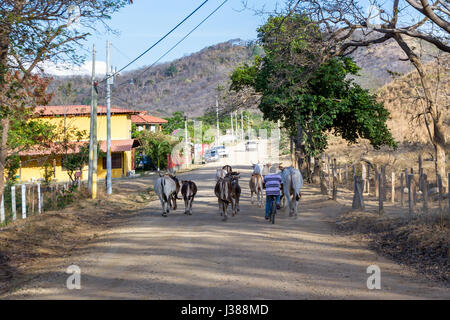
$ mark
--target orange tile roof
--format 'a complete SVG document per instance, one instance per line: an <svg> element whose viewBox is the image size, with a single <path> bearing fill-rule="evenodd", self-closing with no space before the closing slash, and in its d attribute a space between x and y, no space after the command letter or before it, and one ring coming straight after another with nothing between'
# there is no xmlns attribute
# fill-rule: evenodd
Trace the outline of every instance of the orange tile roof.
<svg viewBox="0 0 450 320"><path fill-rule="evenodd" d="M27 150L19 153L20 156L34 156L56 154L62 154L67 153L60 143L54 143L51 147L47 148L39 146L34 147ZM135 139L129 139L125 140L111 140L111 152L120 152L129 151L136 147L140 146L139 141ZM68 155L79 152L81 146L85 145L90 143L87 141L80 142L70 143L74 147L67 150ZM100 141L100 147L102 152L107 152L106 145L106 141Z"/></svg>
<svg viewBox="0 0 450 320"><path fill-rule="evenodd" d="M132 115L131 118L132 122L138 124L158 124L167 123L168 121L164 119L149 115L147 115L145 111L144 112L140 112L140 113L136 115Z"/></svg>
<svg viewBox="0 0 450 320"><path fill-rule="evenodd" d="M91 111L91 105L68 105L66 106L37 106L35 109L36 112L45 117L48 116L61 116L65 114L68 116L81 115L90 115ZM111 107L111 114L130 114L134 115L140 113L140 111L121 108ZM106 106L98 106L97 115L106 115Z"/></svg>

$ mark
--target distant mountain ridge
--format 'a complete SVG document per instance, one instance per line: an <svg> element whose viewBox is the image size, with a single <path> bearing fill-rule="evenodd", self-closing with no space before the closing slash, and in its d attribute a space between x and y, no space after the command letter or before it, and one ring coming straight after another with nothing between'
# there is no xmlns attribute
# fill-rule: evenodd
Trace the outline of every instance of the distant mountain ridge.
<svg viewBox="0 0 450 320"><path fill-rule="evenodd" d="M144 72L145 67L124 73L117 78L112 88L112 105L141 110L145 110L157 116L167 116L176 111L183 111L190 117L202 115L205 110L215 105L216 90L219 84L226 85L229 75L238 65L251 62L255 56L263 53L263 49L251 41L244 41L238 38L205 48L198 52L173 61L155 66ZM362 69L356 81L366 88L371 89L377 89L392 81L391 75L387 70L403 74L412 71L412 65L407 61L399 61L404 56L396 43L388 42L383 44L358 50L353 56L356 62ZM90 86L90 78L86 76L70 76L68 77L56 77L49 89L55 93L51 105L72 104L89 104L91 91ZM59 85L71 83L73 91L73 95L69 97L63 95L58 89ZM101 84L99 95L99 103L104 103L104 90Z"/></svg>

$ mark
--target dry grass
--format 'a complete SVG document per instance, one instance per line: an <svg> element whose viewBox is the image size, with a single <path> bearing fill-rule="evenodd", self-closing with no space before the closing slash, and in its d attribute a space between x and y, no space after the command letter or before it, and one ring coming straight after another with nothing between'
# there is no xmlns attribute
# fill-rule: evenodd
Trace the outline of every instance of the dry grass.
<svg viewBox="0 0 450 320"><path fill-rule="evenodd" d="M342 138L329 135L329 146L326 153L333 157L337 158L339 163L355 163L365 158L375 164L388 166L388 172L394 169L397 173L406 168L418 168L418 155L422 154L425 173L430 177L434 176L434 165L433 160L434 150L429 140L423 117L415 118L417 114L423 111L423 99L416 99L423 95L417 71L413 71L398 78L378 90L378 98L391 113L391 118L387 124L399 146L398 150L390 150L386 147L375 151L366 140L361 140L355 145L348 145ZM450 102L450 60L443 59L438 69L436 62L426 65L426 70L432 85L432 91L436 94L437 102L441 110L448 142L450 141L450 113L448 109ZM450 171L450 162L447 161L447 171ZM440 79L438 87L438 74Z"/></svg>
<svg viewBox="0 0 450 320"><path fill-rule="evenodd" d="M146 206L148 202L155 199L155 195L144 179L119 181L115 185L115 193L107 198L102 192L96 200L87 199L85 194L78 194L76 199L72 205L59 212L45 212L44 214L31 216L24 220L19 220L0 230L0 291L7 290L25 280L38 269L42 270L55 259L66 257L75 249L95 238L101 233L134 214L140 209Z"/></svg>
<svg viewBox="0 0 450 320"><path fill-rule="evenodd" d="M337 225L338 230L344 232L348 232L360 235L369 239L371 248L381 254L389 257L398 262L412 267L432 279L441 281L446 285L450 285L450 266L449 262L450 240L450 215L443 216L436 214L409 219L404 217L380 216L378 214L367 212L357 212L347 211L338 218Z"/></svg>

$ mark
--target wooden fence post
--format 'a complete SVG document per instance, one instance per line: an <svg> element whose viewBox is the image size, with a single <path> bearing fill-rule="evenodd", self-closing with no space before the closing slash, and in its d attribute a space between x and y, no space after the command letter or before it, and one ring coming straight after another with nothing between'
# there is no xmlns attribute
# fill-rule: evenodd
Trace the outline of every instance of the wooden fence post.
<svg viewBox="0 0 450 320"><path fill-rule="evenodd" d="M442 180L440 174L437 174L437 180L438 190L439 196L438 194L439 200L438 198L439 204L439 211L442 212Z"/></svg>
<svg viewBox="0 0 450 320"><path fill-rule="evenodd" d="M427 213L428 209L428 203L427 205L428 197L428 187L427 176L426 174L422 174L422 186L423 198L422 196L423 202L423 209L424 213Z"/></svg>
<svg viewBox="0 0 450 320"><path fill-rule="evenodd" d="M26 219L27 215L26 208L26 185L24 184L23 183L21 187L22 195L22 219Z"/></svg>
<svg viewBox="0 0 450 320"><path fill-rule="evenodd" d="M35 197L34 184L33 184L29 187L31 187L31 207L32 205L31 211L33 215L35 212Z"/></svg>
<svg viewBox="0 0 450 320"><path fill-rule="evenodd" d="M400 179L400 202L402 208L404 205L404 174L405 173L401 172Z"/></svg>
<svg viewBox="0 0 450 320"><path fill-rule="evenodd" d="M423 180L422 182L423 174L422 157L419 153L418 159L419 165L419 190L423 191Z"/></svg>
<svg viewBox="0 0 450 320"><path fill-rule="evenodd" d="M327 168L328 178L328 192L331 193L331 179L330 162L330 156L327 156L328 162Z"/></svg>
<svg viewBox="0 0 450 320"><path fill-rule="evenodd" d="M5 194L1 195L0 212L0 223L4 223L5 221L5 217L4 200L4 195Z"/></svg>
<svg viewBox="0 0 450 320"><path fill-rule="evenodd" d="M383 199L384 201L383 192L383 183L382 181L383 179L381 171L378 175L378 181L379 193L378 191L379 197L379 210L378 210L380 215L382 215L384 212L384 208Z"/></svg>
<svg viewBox="0 0 450 320"><path fill-rule="evenodd" d="M42 213L42 209L41 194L41 190L40 185L41 184L37 183L37 190L38 206L38 213L40 214Z"/></svg>
<svg viewBox="0 0 450 320"><path fill-rule="evenodd" d="M362 178L364 182L364 188L363 192L366 193L367 193L367 178L366 167L364 163L361 163L361 166Z"/></svg>
<svg viewBox="0 0 450 320"><path fill-rule="evenodd" d="M338 181L341 185L342 183L342 170L340 167L338 170Z"/></svg>
<svg viewBox="0 0 450 320"><path fill-rule="evenodd" d="M16 188L15 186L11 186L11 201L12 215L12 219L14 222L17 218L16 209L17 211L16 204Z"/></svg>
<svg viewBox="0 0 450 320"><path fill-rule="evenodd" d="M52 189L53 189L53 209L56 210L57 206L57 197L58 185L56 185L58 184L54 185Z"/></svg>
<svg viewBox="0 0 450 320"><path fill-rule="evenodd" d="M387 179L386 178L386 165L382 165L381 168L381 173L382 193L383 201L385 201L387 200L386 183Z"/></svg>
<svg viewBox="0 0 450 320"><path fill-rule="evenodd" d="M363 179L359 176L355 176L354 179L354 194L353 198L352 209L358 209L365 210L365 206L363 196L363 183L364 183Z"/></svg>
<svg viewBox="0 0 450 320"><path fill-rule="evenodd" d="M367 187L367 194L370 195L370 165L371 164L367 163L367 172L366 179L367 183L366 181Z"/></svg>
<svg viewBox="0 0 450 320"><path fill-rule="evenodd" d="M333 159L333 177L332 177L333 179L332 184L333 182L332 199L335 200L336 200L337 196L337 179L336 170L337 166L336 163L336 159Z"/></svg>
<svg viewBox="0 0 450 320"><path fill-rule="evenodd" d="M378 165L375 164L374 167L374 174L375 180L374 178L375 184L375 197L379 197L379 181L378 176L379 172L378 169Z"/></svg>
<svg viewBox="0 0 450 320"><path fill-rule="evenodd" d="M344 168L345 172L345 185L348 186L348 166L346 163Z"/></svg>
<svg viewBox="0 0 450 320"><path fill-rule="evenodd" d="M394 203L395 203L395 173L396 172L392 171L391 176L391 202Z"/></svg>
<svg viewBox="0 0 450 320"><path fill-rule="evenodd" d="M448 183L447 194L448 202L448 206L447 210L450 215L450 171L448 174L448 181L447 179Z"/></svg>
<svg viewBox="0 0 450 320"><path fill-rule="evenodd" d="M412 201L413 203L412 195L411 180L413 179L413 175L412 174L408 174L407 178L408 196L408 211L410 216L411 216L413 212Z"/></svg>

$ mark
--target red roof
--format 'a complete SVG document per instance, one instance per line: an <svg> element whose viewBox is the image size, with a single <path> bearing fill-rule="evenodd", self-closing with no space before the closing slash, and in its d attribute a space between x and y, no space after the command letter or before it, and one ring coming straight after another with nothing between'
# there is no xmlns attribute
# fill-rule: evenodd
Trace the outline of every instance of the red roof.
<svg viewBox="0 0 450 320"><path fill-rule="evenodd" d="M111 141L111 152L122 152L129 151L136 147L140 146L140 144L138 140L132 139L128 139L130 140L115 140ZM107 152L106 143L106 141L101 141L100 146L100 147L103 152Z"/></svg>
<svg viewBox="0 0 450 320"><path fill-rule="evenodd" d="M84 115L89 116L91 112L91 105L68 105L66 106L37 106L35 109L37 113L41 114L41 116L62 116L65 114L68 116L80 115ZM111 107L111 114L133 114L131 115L139 114L140 111L133 110L113 107ZM106 115L106 106L98 106L97 115Z"/></svg>
<svg viewBox="0 0 450 320"><path fill-rule="evenodd" d="M71 154L79 152L81 146L90 144L86 141L79 142L71 143L69 144L74 147L68 149L67 151L63 148L61 144L55 143L50 148L46 148L39 146L30 149L19 153L20 156L34 156L56 154L62 154L66 153ZM134 139L129 139L125 140L111 140L111 152L120 152L129 151L136 147L140 145L139 141ZM107 152L106 145L106 141L100 141L100 147L102 152Z"/></svg>
<svg viewBox="0 0 450 320"><path fill-rule="evenodd" d="M147 115L145 111L143 112L141 112L137 115L132 115L131 117L131 121L136 124L158 124L167 123L168 121L164 119L149 115Z"/></svg>

